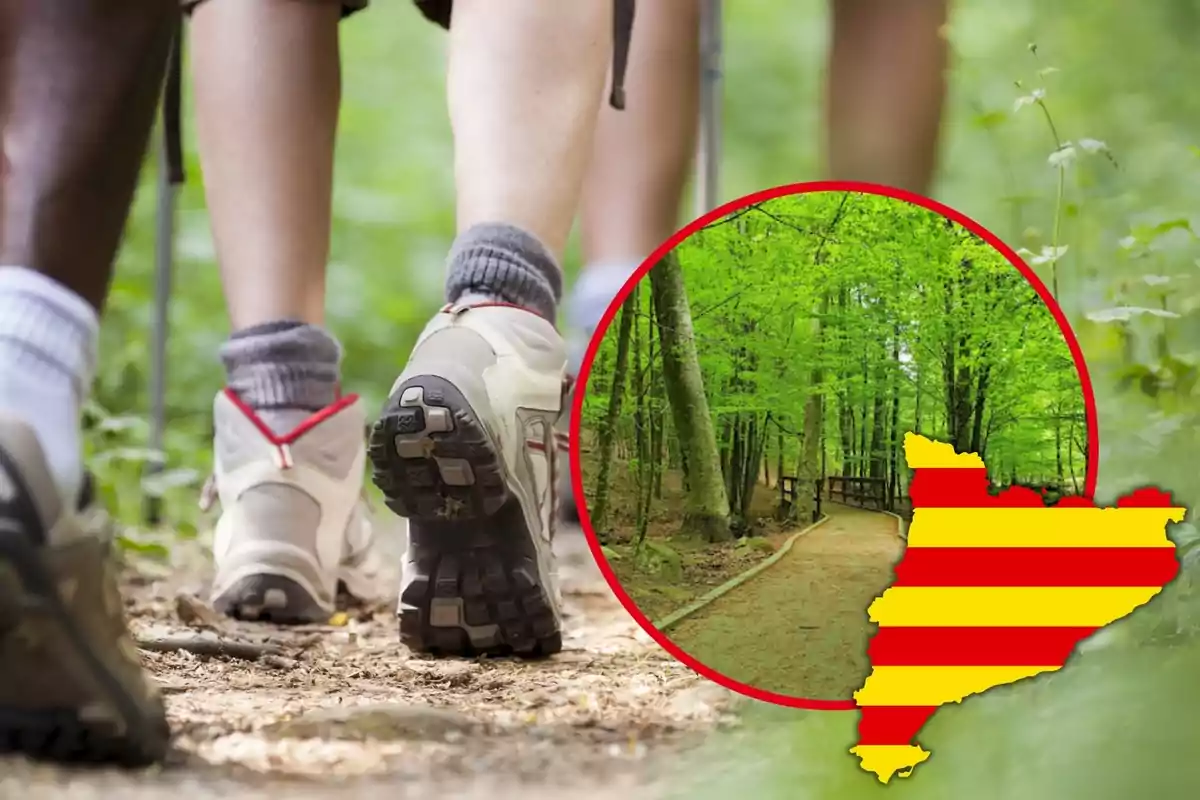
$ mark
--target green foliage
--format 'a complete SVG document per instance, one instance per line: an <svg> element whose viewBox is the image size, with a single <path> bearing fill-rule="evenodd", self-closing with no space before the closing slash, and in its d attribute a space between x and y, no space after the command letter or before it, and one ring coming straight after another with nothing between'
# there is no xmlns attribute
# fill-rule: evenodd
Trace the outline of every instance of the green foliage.
<svg viewBox="0 0 1200 800"><path fill-rule="evenodd" d="M737 540L736 547L740 549L746 549L755 552L769 555L775 551L774 545L764 537L758 536L746 536Z"/></svg>
<svg viewBox="0 0 1200 800"><path fill-rule="evenodd" d="M1086 470L1084 400L1077 371L1060 328L1031 285L998 251L965 229L922 207L882 196L825 192L784 197L737 212L691 236L676 250L686 276L705 387L713 417L770 412L778 428L766 432L768 446L785 431L783 461L786 473L794 473L808 398L816 393L824 399L825 474L865 474L867 453L891 452L900 441L891 426L893 396L899 403L898 428L953 442L957 433L945 399L953 383L969 416L958 446L980 450L998 482L1060 483L1081 491ZM605 409L605 393L589 390L584 419L595 425ZM592 375L605 384L613 357L601 357ZM859 437L873 437L877 414L883 440L867 451ZM982 392L982 416L976 438L969 419ZM603 350L616 350L615 335L605 335ZM814 385L814 369L823 377ZM843 434L850 446L838 446Z"/></svg>
<svg viewBox="0 0 1200 800"><path fill-rule="evenodd" d="M663 542L653 539L646 539L641 548L635 552L634 557L637 568L668 581L679 581L682 577L682 557L679 552Z"/></svg>
<svg viewBox="0 0 1200 800"><path fill-rule="evenodd" d="M623 558L621 552L610 547L606 546L602 546L601 549L603 555L609 562L618 561Z"/></svg>

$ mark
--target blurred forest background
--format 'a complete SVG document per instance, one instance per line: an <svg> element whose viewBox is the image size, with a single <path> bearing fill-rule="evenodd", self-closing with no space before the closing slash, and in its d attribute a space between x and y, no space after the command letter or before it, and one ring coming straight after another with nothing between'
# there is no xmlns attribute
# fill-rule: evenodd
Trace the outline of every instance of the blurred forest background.
<svg viewBox="0 0 1200 800"><path fill-rule="evenodd" d="M965 0L957 4L951 35L956 54L940 179L933 194L1023 249L1047 282L1055 259L1060 298L1088 359L1100 407L1100 502L1139 485L1156 482L1187 503L1200 496L1200 471L1195 466L1197 424L1196 370L1200 347L1200 250L1195 239L1200 193L1200 97L1192 81L1200 66L1200 2L1183 0L1139 4L1074 0ZM443 36L405 3L378 2L371 12L344 25L345 87L339 146L329 321L346 346L346 386L377 406L440 295L443 258L453 231L451 145L443 95ZM1117 646L1085 655L1088 665L940 712L923 743L936 754L912 780L886 790L919 797L1190 797L1200 783L1200 760L1178 758L1200 744L1200 652L1190 553L1182 579L1104 642L1174 644L1168 655ZM827 34L827 6L815 0L739 0L726 6L723 195L726 200L774 184L819 177L821 90ZM191 180L182 195L176 295L172 309L169 462L166 511L176 531L196 529L194 481L209 467L209 405L222 380L215 350L227 333L191 136L187 136ZM144 457L152 286L154 175L146 171L104 326L102 371L97 385L98 425L89 440L107 496L125 518L136 518L139 459ZM881 788L844 753L853 738L854 714L791 714L789 736L772 726L753 757L706 786L704 796L721 797L758 785L788 787L789 796L856 797ZM1176 541L1191 542L1196 531L1188 523L1172 529Z"/></svg>
<svg viewBox="0 0 1200 800"><path fill-rule="evenodd" d="M1029 256L1048 284L1053 248L1066 248L1057 264L1059 294L1096 376L1101 411L1101 498L1130 485L1171 478L1171 487L1194 497L1200 480L1171 466L1191 454L1195 344L1200 338L1198 253L1189 221L1200 192L1199 97L1190 88L1189 73L1200 4L1176 0L1129 11L1066 0L1045 4L964 0L954 14L951 35L956 54L939 181L933 195L979 221ZM337 165L329 322L345 345L346 386L377 406L440 295L443 258L453 232L452 148L443 92L444 37L404 3L383 3L343 26L345 84ZM722 196L727 200L773 184L820 178L820 117L828 13L823 3L750 0L726 8L725 97ZM156 489L184 483L207 470L210 403L223 378L215 350L228 334L204 203L189 107L184 129L190 178L181 195L170 348L168 466L176 471ZM134 490L108 493L123 517L137 514L136 487L145 440L153 282L154 170L146 169L104 324L103 361L96 394L97 414L112 416L91 444L106 457L97 467L104 485ZM167 518L191 527L194 490L168 491ZM572 275L579 262L573 249L567 267Z"/></svg>

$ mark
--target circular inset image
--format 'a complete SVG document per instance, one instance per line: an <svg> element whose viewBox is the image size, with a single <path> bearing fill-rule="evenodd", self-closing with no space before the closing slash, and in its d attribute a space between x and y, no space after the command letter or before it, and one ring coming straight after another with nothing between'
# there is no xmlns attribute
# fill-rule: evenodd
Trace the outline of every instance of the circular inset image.
<svg viewBox="0 0 1200 800"><path fill-rule="evenodd" d="M601 569L624 606L655 639L681 661L727 687L762 700L804 708L849 709L870 668L867 644L875 630L866 609L891 582L912 513L904 440L910 432L982 458L994 487L1026 486L1040 490L1048 504L1069 496L1090 497L1095 487L1097 445L1094 401L1079 347L1049 291L1012 250L971 220L930 200L864 183L817 183L782 187L732 202L687 226L648 260L614 301L587 352L573 409L572 468L582 521Z"/></svg>

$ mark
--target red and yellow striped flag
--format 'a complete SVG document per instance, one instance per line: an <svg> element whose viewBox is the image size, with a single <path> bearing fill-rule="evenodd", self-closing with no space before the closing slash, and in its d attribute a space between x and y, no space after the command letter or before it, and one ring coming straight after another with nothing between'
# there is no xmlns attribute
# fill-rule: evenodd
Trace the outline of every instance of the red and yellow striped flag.
<svg viewBox="0 0 1200 800"><path fill-rule="evenodd" d="M861 714L858 745L850 751L885 784L896 774L904 778L931 755L912 740L937 708L998 686L1061 668L1077 642L1149 601L1179 571L1173 543L1166 537L1166 523L1182 521L1186 509L1174 506L1168 493L1144 488L1118 501L1117 508L1097 508L1087 498L1069 497L1048 508L1038 491L1017 487L991 495L985 465L976 454L956 454L952 447L909 433L905 439L907 463L915 472L910 491L914 512L904 556L896 566L894 583L868 608L869 618L880 626L867 648L872 671L854 698Z"/></svg>

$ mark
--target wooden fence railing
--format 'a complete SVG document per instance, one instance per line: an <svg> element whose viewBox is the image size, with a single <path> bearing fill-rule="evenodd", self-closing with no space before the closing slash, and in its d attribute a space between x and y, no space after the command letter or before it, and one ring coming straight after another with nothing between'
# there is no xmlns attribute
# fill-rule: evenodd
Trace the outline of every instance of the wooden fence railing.
<svg viewBox="0 0 1200 800"><path fill-rule="evenodd" d="M907 519L911 520L911 504L907 497L899 501L889 498L887 479L849 476L827 476L824 480L818 479L814 481L813 492L814 508L812 518L814 522L821 517L822 498L840 503L870 510L889 511ZM781 476L779 483L781 509L788 514L796 504L799 479L794 476Z"/></svg>
<svg viewBox="0 0 1200 800"><path fill-rule="evenodd" d="M792 509L796 504L798 496L798 487L800 480L794 476L781 476L779 480L781 510L786 514L790 514ZM822 481L818 479L814 481L813 494L814 503L811 520L814 524L821 516L822 494Z"/></svg>

